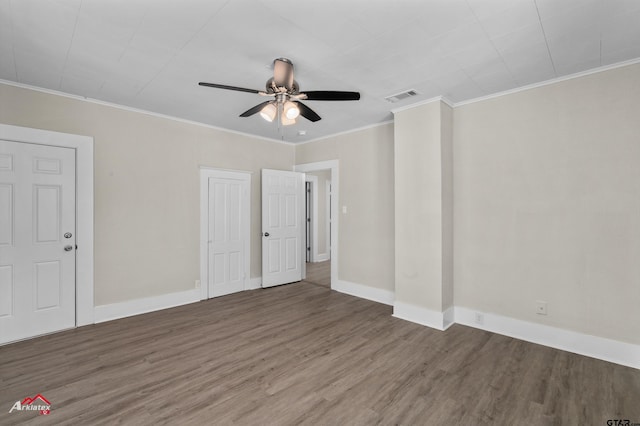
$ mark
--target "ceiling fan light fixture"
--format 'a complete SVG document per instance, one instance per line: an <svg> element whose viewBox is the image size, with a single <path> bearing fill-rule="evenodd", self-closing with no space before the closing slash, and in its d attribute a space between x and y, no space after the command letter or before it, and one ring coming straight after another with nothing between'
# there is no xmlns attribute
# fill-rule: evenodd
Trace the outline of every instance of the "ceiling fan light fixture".
<svg viewBox="0 0 640 426"><path fill-rule="evenodd" d="M277 114L277 110L276 106L272 103L268 103L260 112L260 114L262 118L269 122L273 122Z"/></svg>
<svg viewBox="0 0 640 426"><path fill-rule="evenodd" d="M291 119L286 116L286 114L283 114L281 117L281 123L283 126L287 126L292 125L296 123L296 121L295 119Z"/></svg>
<svg viewBox="0 0 640 426"><path fill-rule="evenodd" d="M283 108L284 110L284 115L288 119L294 120L300 115L300 111L298 107L295 103L291 101L286 101Z"/></svg>

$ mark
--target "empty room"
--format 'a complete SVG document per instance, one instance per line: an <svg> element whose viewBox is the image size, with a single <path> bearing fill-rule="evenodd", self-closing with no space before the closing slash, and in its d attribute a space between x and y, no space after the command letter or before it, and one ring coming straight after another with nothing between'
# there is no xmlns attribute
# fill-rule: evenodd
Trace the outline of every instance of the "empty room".
<svg viewBox="0 0 640 426"><path fill-rule="evenodd" d="M640 1L630 0L182 0L0 0L0 424L361 425L640 425Z"/></svg>

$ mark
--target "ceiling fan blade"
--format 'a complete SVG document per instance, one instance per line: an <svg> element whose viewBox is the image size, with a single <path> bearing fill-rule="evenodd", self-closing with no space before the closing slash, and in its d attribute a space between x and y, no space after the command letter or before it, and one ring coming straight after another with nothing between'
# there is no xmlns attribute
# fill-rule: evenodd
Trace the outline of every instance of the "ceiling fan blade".
<svg viewBox="0 0 640 426"><path fill-rule="evenodd" d="M321 117L315 112L310 108L301 102L298 101L297 104L300 111L300 115L313 122L317 122L317 121L321 120Z"/></svg>
<svg viewBox="0 0 640 426"><path fill-rule="evenodd" d="M307 100L330 101L343 101L360 100L360 92L334 91L307 91L303 93L305 94Z"/></svg>
<svg viewBox="0 0 640 426"><path fill-rule="evenodd" d="M258 90L251 89L233 86L224 85L212 83L203 82L199 82L199 85L202 86L210 87L229 90L244 92L258 94L261 92Z"/></svg>
<svg viewBox="0 0 640 426"><path fill-rule="evenodd" d="M248 117L258 112L268 104L273 101L265 101L251 108L240 115L240 117Z"/></svg>

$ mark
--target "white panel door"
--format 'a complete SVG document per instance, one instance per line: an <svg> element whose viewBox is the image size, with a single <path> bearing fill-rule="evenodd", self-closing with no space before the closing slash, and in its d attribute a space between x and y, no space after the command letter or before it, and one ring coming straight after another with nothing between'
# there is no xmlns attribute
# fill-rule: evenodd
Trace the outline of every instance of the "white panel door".
<svg viewBox="0 0 640 426"><path fill-rule="evenodd" d="M262 287L268 287L302 280L302 270L305 257L304 226L305 215L304 206L304 189L305 177L304 173L262 169Z"/></svg>
<svg viewBox="0 0 640 426"><path fill-rule="evenodd" d="M209 178L209 200L208 239L209 243L208 274L208 297L216 297L244 290L245 282L245 264L248 248L245 243L246 223L248 219L248 206L246 200L248 200L249 182L248 177L242 179L215 177Z"/></svg>
<svg viewBox="0 0 640 426"><path fill-rule="evenodd" d="M0 344L69 328L75 327L75 196L75 149L4 141L0 141Z"/></svg>

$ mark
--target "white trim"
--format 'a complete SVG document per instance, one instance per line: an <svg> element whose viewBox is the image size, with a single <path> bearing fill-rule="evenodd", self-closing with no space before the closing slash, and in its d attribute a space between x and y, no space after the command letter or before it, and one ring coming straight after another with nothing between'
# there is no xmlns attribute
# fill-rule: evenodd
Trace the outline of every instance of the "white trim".
<svg viewBox="0 0 640 426"><path fill-rule="evenodd" d="M199 169L202 170L206 170L221 171L225 172L242 173L253 175L255 171L248 171L239 169L235 169L219 168L203 165L199 165Z"/></svg>
<svg viewBox="0 0 640 426"><path fill-rule="evenodd" d="M322 136L312 139L304 141L292 143L294 146L298 146L314 142L321 141L321 140L349 134L382 126L395 123L393 119L391 120L386 120L382 122L367 125L352 129L339 132L324 136Z"/></svg>
<svg viewBox="0 0 640 426"><path fill-rule="evenodd" d="M495 98L550 85L565 81L574 79L599 73L640 63L640 58L621 62L596 68L547 80L496 93L468 100L455 103L455 107L462 106Z"/></svg>
<svg viewBox="0 0 640 426"><path fill-rule="evenodd" d="M455 307L452 306L448 308L443 312L443 325L445 330L449 328L451 325L455 324Z"/></svg>
<svg viewBox="0 0 640 426"><path fill-rule="evenodd" d="M317 221L318 215L318 194L318 177L316 176L305 174L305 182L310 182L312 187L312 197L311 206L312 214L311 219L312 223L311 238L311 245L310 262L318 262L318 225ZM305 241L305 245L309 243ZM305 193L306 196L306 190ZM305 201L306 204L306 198ZM305 225L306 228L306 222Z"/></svg>
<svg viewBox="0 0 640 426"><path fill-rule="evenodd" d="M457 105L452 102L443 96L438 96L431 98L410 104L396 108L395 108L390 111L394 114L399 112L411 109L428 104L436 102L442 102L449 106L449 107L453 108Z"/></svg>
<svg viewBox="0 0 640 426"><path fill-rule="evenodd" d="M244 291L260 289L262 286L262 277L257 277L255 278L251 278L247 280L245 280L245 286Z"/></svg>
<svg viewBox="0 0 640 426"><path fill-rule="evenodd" d="M157 311L200 301L200 289L192 289L184 291L131 300L105 305L100 305L95 307L95 322L99 323L137 315Z"/></svg>
<svg viewBox="0 0 640 426"><path fill-rule="evenodd" d="M94 162L94 141L92 137L0 124L0 138L5 140L76 149L76 191L77 195L76 202L77 215L76 220L76 243L78 247L76 254L76 326L80 326L94 323Z"/></svg>
<svg viewBox="0 0 640 426"><path fill-rule="evenodd" d="M292 146L297 146L373 128L394 123L393 119L331 134L299 142L293 142L242 132L163 114L76 95L7 80L0 79L0 84L31 90L114 108L143 114L207 128L234 134ZM455 103L443 96L439 96L390 110L394 113L436 101L441 101L452 108L507 95L568 80L640 63L640 58L616 63L536 83L476 98Z"/></svg>
<svg viewBox="0 0 640 426"><path fill-rule="evenodd" d="M455 323L481 329L538 344L635 368L640 370L640 345L633 344L595 336L550 326L520 320L490 313L482 313L484 317L483 325L475 322L475 311L464 307L455 307Z"/></svg>
<svg viewBox="0 0 640 426"><path fill-rule="evenodd" d="M209 294L208 267L208 252L209 248L208 235L209 183L209 178L219 178L239 180L243 182L243 192L242 199L244 207L242 213L242 228L244 231L244 279L243 288L247 288L247 282L250 278L250 256L251 252L250 243L250 237L251 231L250 226L251 198L250 194L251 188L251 173L243 171L230 171L200 166L200 283L201 283L199 291L201 300L204 300L214 296Z"/></svg>
<svg viewBox="0 0 640 426"><path fill-rule="evenodd" d="M338 280L335 284L332 281L332 290L380 303L387 305L393 305L394 303L395 295L393 291L382 289L372 287L342 280Z"/></svg>
<svg viewBox="0 0 640 426"><path fill-rule="evenodd" d="M43 88L22 83L0 79L0 84L26 89L67 98L122 110L170 120L182 123L194 125L224 132L263 140L271 142L275 142L293 146L295 143L248 133L241 132L204 123L181 118L123 105L77 95L50 89Z"/></svg>
<svg viewBox="0 0 640 426"><path fill-rule="evenodd" d="M433 328L438 330L443 331L450 327L454 323L451 319L453 315L453 308L450 308L443 312L436 311L400 301L396 301L393 305L393 317L405 320Z"/></svg>
<svg viewBox="0 0 640 426"><path fill-rule="evenodd" d="M331 229L331 181L326 179L325 184L325 245L325 249L327 249L324 253L320 253L318 257L323 259L318 261L328 260L330 257L331 241L331 237L330 233Z"/></svg>
<svg viewBox="0 0 640 426"><path fill-rule="evenodd" d="M339 219L338 215L339 193L339 160L328 160L317 162L294 165L294 171L301 172L310 172L330 169L331 173L332 191L331 195L332 199L331 205L333 222L331 228L331 241L332 241L330 253L331 261L331 288L334 289L338 282L338 253Z"/></svg>
<svg viewBox="0 0 640 426"><path fill-rule="evenodd" d="M319 253L315 258L313 261L314 262L321 262L326 261L330 259L330 257L329 253Z"/></svg>

